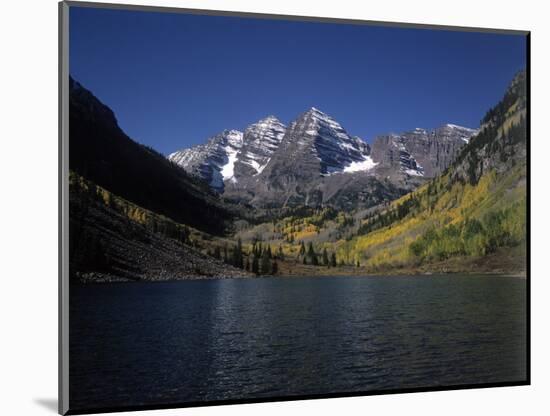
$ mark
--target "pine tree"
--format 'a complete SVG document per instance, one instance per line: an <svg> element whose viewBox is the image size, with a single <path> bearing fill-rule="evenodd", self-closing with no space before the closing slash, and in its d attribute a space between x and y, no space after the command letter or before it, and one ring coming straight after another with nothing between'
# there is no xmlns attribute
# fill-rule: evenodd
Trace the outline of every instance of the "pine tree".
<svg viewBox="0 0 550 416"><path fill-rule="evenodd" d="M235 261L235 266L242 269L244 265L243 262L242 243L242 241L240 237L239 236L237 243Z"/></svg>
<svg viewBox="0 0 550 416"><path fill-rule="evenodd" d="M271 263L270 259L268 255L268 250L264 250L261 257L260 266L260 272L265 275L271 273Z"/></svg>
<svg viewBox="0 0 550 416"><path fill-rule="evenodd" d="M328 254L326 248L323 249L322 257L323 265L325 266L329 266L329 261Z"/></svg>
<svg viewBox="0 0 550 416"><path fill-rule="evenodd" d="M188 240L189 232L187 228L188 227L184 227L186 226L182 227L180 234L180 241L185 244L186 244Z"/></svg>
<svg viewBox="0 0 550 416"><path fill-rule="evenodd" d="M246 260L245 265L245 269L246 271L250 271L250 264L249 257L247 257Z"/></svg>
<svg viewBox="0 0 550 416"><path fill-rule="evenodd" d="M308 246L307 255L308 257L313 258L311 257L315 256L315 251L314 251L312 242L309 242Z"/></svg>
<svg viewBox="0 0 550 416"><path fill-rule="evenodd" d="M300 252L299 252L302 257L304 255L306 250L305 247L304 243L305 242L301 241Z"/></svg>
<svg viewBox="0 0 550 416"><path fill-rule="evenodd" d="M317 266L319 265L317 256L315 255L313 255L312 260L312 265Z"/></svg>
<svg viewBox="0 0 550 416"><path fill-rule="evenodd" d="M312 242L309 242L308 246L307 253L306 257L308 258L312 265L317 266L318 264L318 259L316 254L314 250Z"/></svg>
<svg viewBox="0 0 550 416"><path fill-rule="evenodd" d="M276 274L278 273L278 265L276 261L273 261L272 265L271 266L271 274L275 275Z"/></svg>
<svg viewBox="0 0 550 416"><path fill-rule="evenodd" d="M278 256L280 260L284 260L284 254L282 244L280 244L279 247L278 252Z"/></svg>
<svg viewBox="0 0 550 416"><path fill-rule="evenodd" d="M332 267L336 267L337 266L337 262L336 255L337 254L333 253L331 255L331 265Z"/></svg>
<svg viewBox="0 0 550 416"><path fill-rule="evenodd" d="M259 265L258 258L255 254L253 257L252 264L252 272L256 274L256 275L259 274Z"/></svg>

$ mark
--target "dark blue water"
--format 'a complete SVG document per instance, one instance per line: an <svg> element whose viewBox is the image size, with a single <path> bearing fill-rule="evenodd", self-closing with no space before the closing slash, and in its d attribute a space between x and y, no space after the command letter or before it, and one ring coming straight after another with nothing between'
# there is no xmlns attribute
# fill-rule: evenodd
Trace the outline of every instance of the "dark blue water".
<svg viewBox="0 0 550 416"><path fill-rule="evenodd" d="M137 405L151 405L229 399L243 399L463 384L523 381L526 377L526 281L520 278L499 276L460 276L455 275L365 278L344 277L326 278L275 278L92 285L71 288L70 335L70 406L71 410Z"/></svg>

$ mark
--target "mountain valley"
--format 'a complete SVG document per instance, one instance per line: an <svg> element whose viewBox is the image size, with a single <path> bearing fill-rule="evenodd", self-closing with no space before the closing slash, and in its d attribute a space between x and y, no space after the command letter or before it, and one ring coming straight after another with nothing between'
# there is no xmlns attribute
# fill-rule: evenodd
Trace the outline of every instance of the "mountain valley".
<svg viewBox="0 0 550 416"><path fill-rule="evenodd" d="M120 128L112 111L83 87L71 78L70 122L71 222L74 233L71 245L71 275L76 281L153 280L248 276L272 274L296 275L473 271L525 272L527 157L525 72L517 74L500 103L488 111L478 130L449 124L429 130L418 128L408 132L378 136L370 143L350 134L333 117L313 107L286 125L271 114L242 130L228 129L210 138L203 144L171 153L167 158L127 137ZM98 267L83 260L85 252L93 252ZM134 246L133 255L120 249L124 246Z"/></svg>

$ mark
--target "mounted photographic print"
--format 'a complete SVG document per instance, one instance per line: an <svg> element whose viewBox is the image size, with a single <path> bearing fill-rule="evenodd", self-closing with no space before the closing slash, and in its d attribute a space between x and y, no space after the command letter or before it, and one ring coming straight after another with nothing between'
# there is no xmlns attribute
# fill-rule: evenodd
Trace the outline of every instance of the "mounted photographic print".
<svg viewBox="0 0 550 416"><path fill-rule="evenodd" d="M61 2L60 13L60 413L86 413L529 384L529 32L73 2Z"/></svg>

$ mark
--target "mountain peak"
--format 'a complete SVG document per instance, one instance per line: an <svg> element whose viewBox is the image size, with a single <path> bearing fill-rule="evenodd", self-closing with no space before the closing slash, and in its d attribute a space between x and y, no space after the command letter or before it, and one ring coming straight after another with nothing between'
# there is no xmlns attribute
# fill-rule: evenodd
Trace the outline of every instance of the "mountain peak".
<svg viewBox="0 0 550 416"><path fill-rule="evenodd" d="M351 137L340 124L330 116L315 107L311 107L292 122L288 130L280 152L278 152L276 160L268 172L272 170L291 172L294 177L314 177L331 175L335 173L350 172L370 169L373 165L370 159L370 148L367 143L357 137Z"/></svg>
<svg viewBox="0 0 550 416"><path fill-rule="evenodd" d="M280 121L276 116L271 114L259 120L257 123L264 122L280 122Z"/></svg>
<svg viewBox="0 0 550 416"><path fill-rule="evenodd" d="M254 176L262 172L269 161L272 155L278 148L286 131L286 127L278 118L273 115L270 115L252 124L245 129L243 139L244 145L238 156L237 168L235 182L239 176Z"/></svg>
<svg viewBox="0 0 550 416"><path fill-rule="evenodd" d="M448 123L436 129L435 128L435 132L442 136L443 139L447 138L456 139L460 139L467 143L471 137L475 136L480 130L461 126L454 124Z"/></svg>
<svg viewBox="0 0 550 416"><path fill-rule="evenodd" d="M242 136L243 133L241 131L234 129L225 129L222 134L225 136L229 137L233 136Z"/></svg>
<svg viewBox="0 0 550 416"><path fill-rule="evenodd" d="M304 113L308 115L313 115L319 117L329 117L328 114L313 106Z"/></svg>
<svg viewBox="0 0 550 416"><path fill-rule="evenodd" d="M250 125L245 129L245 133L248 131L275 130L280 133L284 133L286 127L275 115L269 115L265 117ZM283 135L280 135L281 140Z"/></svg>
<svg viewBox="0 0 550 416"><path fill-rule="evenodd" d="M245 130L245 142L247 138L247 132L255 132L253 139L258 139L258 133L261 137L269 131L271 131L270 137L271 136L275 135L275 137L279 142L286 128L286 127L275 115L269 115L248 126Z"/></svg>
<svg viewBox="0 0 550 416"><path fill-rule="evenodd" d="M224 130L221 136L226 140L228 145L238 148L242 147L243 141L243 132L242 132L238 130L232 129L230 130Z"/></svg>
<svg viewBox="0 0 550 416"><path fill-rule="evenodd" d="M458 128L462 128L464 127L460 126L454 124L448 123L444 125L446 127L455 129Z"/></svg>

